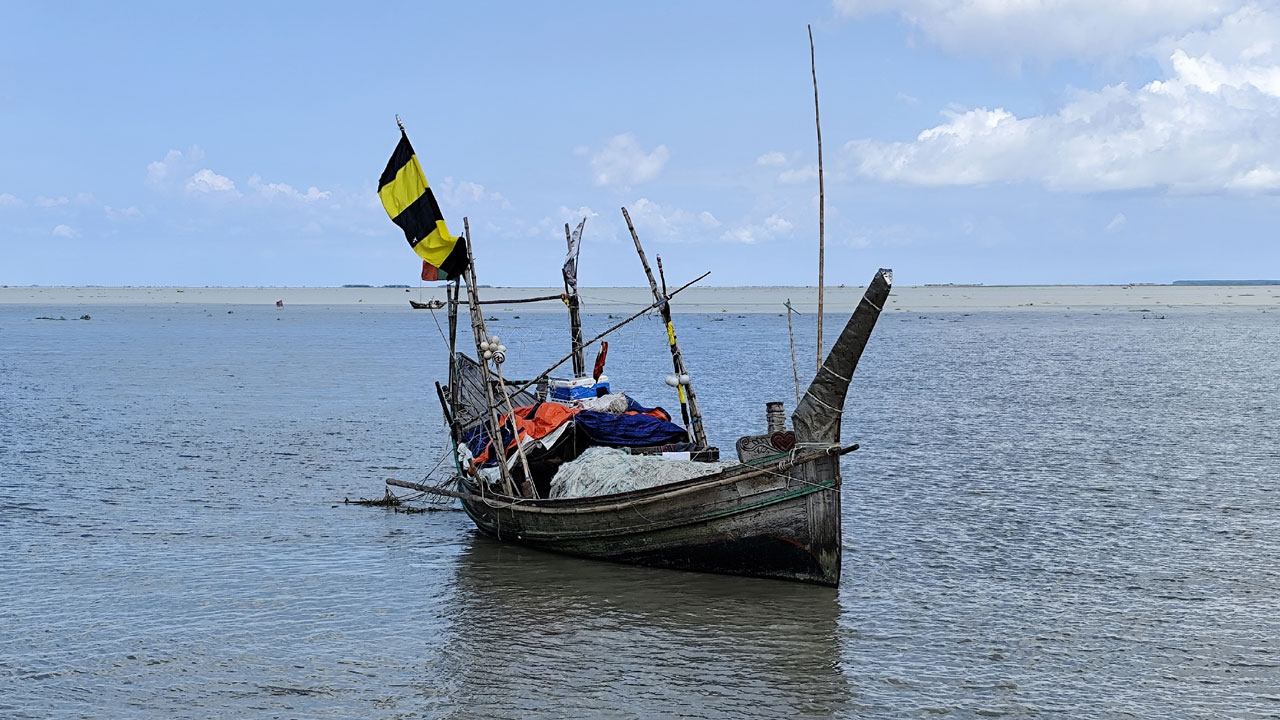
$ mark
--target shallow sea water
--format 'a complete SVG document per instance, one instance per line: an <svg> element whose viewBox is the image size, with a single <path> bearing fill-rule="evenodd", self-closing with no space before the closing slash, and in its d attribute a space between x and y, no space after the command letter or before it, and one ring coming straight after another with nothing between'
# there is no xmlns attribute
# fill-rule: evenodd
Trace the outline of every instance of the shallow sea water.
<svg viewBox="0 0 1280 720"><path fill-rule="evenodd" d="M559 557L480 538L462 512L400 513L342 503L345 498L382 496L384 478L420 479L440 461L446 436L431 382L442 375L442 339L430 313L388 308L159 306L0 306L0 717L826 717L1280 717L1280 312L1175 308L1158 317L1131 312L895 313L883 316L850 388L843 439L863 445L844 459L845 574L839 591L782 582L653 570ZM763 429L765 400L795 401L785 316L716 314L676 317L712 439L730 454L737 435ZM612 337L607 371L616 387L671 410L662 327L646 318ZM565 351L563 317L506 312L491 327L512 350L507 375L533 375ZM812 315L797 318L800 367L814 367ZM588 335L621 319L590 315ZM845 318L828 318L828 343Z"/></svg>

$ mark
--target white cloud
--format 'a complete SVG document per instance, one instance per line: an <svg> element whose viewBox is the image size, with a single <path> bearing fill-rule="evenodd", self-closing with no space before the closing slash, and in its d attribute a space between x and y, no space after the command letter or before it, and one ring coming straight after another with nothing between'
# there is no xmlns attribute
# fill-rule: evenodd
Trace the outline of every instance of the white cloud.
<svg viewBox="0 0 1280 720"><path fill-rule="evenodd" d="M787 170L780 173L778 177L778 181L783 184L800 184L808 182L816 182L818 175L816 164Z"/></svg>
<svg viewBox="0 0 1280 720"><path fill-rule="evenodd" d="M5 193L0 193L0 207L23 207L26 203L19 198L11 194Z"/></svg>
<svg viewBox="0 0 1280 720"><path fill-rule="evenodd" d="M1118 213L1105 227L1105 232L1114 232L1122 228L1127 222L1126 216L1122 213Z"/></svg>
<svg viewBox="0 0 1280 720"><path fill-rule="evenodd" d="M132 206L121 209L116 209L109 205L104 205L103 210L109 220L119 220L131 218L140 217L142 213L136 206Z"/></svg>
<svg viewBox="0 0 1280 720"><path fill-rule="evenodd" d="M1280 168L1280 57L1270 40L1280 36L1280 15L1249 7L1227 18L1218 29L1162 44L1164 77L1135 89L1121 83L1093 91L1079 91L1055 113L1021 118L1002 108L975 108L947 113L947 122L923 131L911 142L854 141L845 146L846 157L865 175L888 181L924 185L966 185L996 182L1033 182L1055 189L1082 191L1158 188L1200 192L1278 189L1280 182L1273 168Z"/></svg>
<svg viewBox="0 0 1280 720"><path fill-rule="evenodd" d="M462 206L473 206L483 203L493 204L503 209L510 209L510 203L502 194L489 191L482 185L474 182L445 177L441 182L431 185L438 200L447 205Z"/></svg>
<svg viewBox="0 0 1280 720"><path fill-rule="evenodd" d="M773 151L762 155L757 158L755 164L761 167L780 168L777 180L780 184L788 185L801 184L811 182L816 182L818 175L817 163L795 167L789 167L790 163L798 158L798 154L794 153L790 155L777 151Z"/></svg>
<svg viewBox="0 0 1280 720"><path fill-rule="evenodd" d="M1246 172L1227 183L1227 187L1234 190L1257 191L1273 190L1280 189L1280 172L1266 165L1261 165Z"/></svg>
<svg viewBox="0 0 1280 720"><path fill-rule="evenodd" d="M765 219L763 223L763 227L772 234L780 234L785 233L791 230L793 226L789 221L775 214Z"/></svg>
<svg viewBox="0 0 1280 720"><path fill-rule="evenodd" d="M756 244L789 234L793 227L792 223L776 214L773 214L759 223L741 225L725 232L721 236L721 241L744 244Z"/></svg>
<svg viewBox="0 0 1280 720"><path fill-rule="evenodd" d="M1146 48L1167 36L1181 36L1219 23L1224 17L1248 4L1246 0L1047 0L833 0L837 11L854 18L877 13L895 13L931 42L949 52L973 54L1018 62L1029 59L1045 63L1061 59L1092 61L1124 57Z"/></svg>
<svg viewBox="0 0 1280 720"><path fill-rule="evenodd" d="M66 224L58 224L52 231L51 236L68 239L73 239L79 237L79 233Z"/></svg>
<svg viewBox="0 0 1280 720"><path fill-rule="evenodd" d="M249 187L256 191L263 197L269 200L281 197L304 202L312 202L330 198L332 194L328 191L321 191L312 185L304 194L286 183L263 183L259 175L255 174L250 177L248 183Z"/></svg>
<svg viewBox="0 0 1280 720"><path fill-rule="evenodd" d="M585 206L581 206L576 210L574 210L562 205L558 210L558 215L559 219L565 222L574 223L579 222L584 218L588 219L598 217L598 213Z"/></svg>
<svg viewBox="0 0 1280 720"><path fill-rule="evenodd" d="M787 162L787 157L784 153L776 151L772 151L757 157L756 164L760 166L784 166Z"/></svg>
<svg viewBox="0 0 1280 720"><path fill-rule="evenodd" d="M193 145L186 153L173 149L169 150L163 159L149 163L147 167L147 183L156 188L164 188L184 177L203 159L205 153L197 146Z"/></svg>
<svg viewBox="0 0 1280 720"><path fill-rule="evenodd" d="M202 169L193 175L186 184L186 193L194 195L222 195L241 196L230 178L218 174L208 169Z"/></svg>
<svg viewBox="0 0 1280 720"><path fill-rule="evenodd" d="M599 151L592 156L590 162L595 184L599 186L637 184L655 179L660 173L668 160L670 153L665 145L660 145L651 152L645 153L632 133L625 133L614 137Z"/></svg>
<svg viewBox="0 0 1280 720"><path fill-rule="evenodd" d="M640 198L627 209L642 240L647 235L655 235L662 239L686 242L695 242L705 239L705 231L719 227L720 223L711 212L703 211L695 213L678 208L665 207L646 198Z"/></svg>
<svg viewBox="0 0 1280 720"><path fill-rule="evenodd" d="M34 201L34 204L39 207L46 208L50 208L68 204L69 200L66 196L61 196L53 198L42 196L37 196Z"/></svg>

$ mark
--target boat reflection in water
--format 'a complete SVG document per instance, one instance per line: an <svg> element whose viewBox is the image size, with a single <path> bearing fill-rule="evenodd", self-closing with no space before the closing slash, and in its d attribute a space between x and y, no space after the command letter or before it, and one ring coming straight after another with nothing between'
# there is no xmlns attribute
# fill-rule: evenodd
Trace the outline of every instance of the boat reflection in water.
<svg viewBox="0 0 1280 720"><path fill-rule="evenodd" d="M442 658L453 687L421 688L442 709L461 706L479 716L522 716L533 713L599 717L629 716L718 715L771 717L832 716L851 709L853 691L840 666L837 631L838 603L836 590L792 583L660 570L564 557L475 535L459 555L448 634ZM616 705L619 697L629 698L629 706Z"/></svg>

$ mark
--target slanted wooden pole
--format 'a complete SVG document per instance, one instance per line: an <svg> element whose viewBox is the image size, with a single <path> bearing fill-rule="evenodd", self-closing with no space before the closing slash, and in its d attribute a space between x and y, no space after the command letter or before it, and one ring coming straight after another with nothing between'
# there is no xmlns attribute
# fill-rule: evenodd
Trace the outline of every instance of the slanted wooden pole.
<svg viewBox="0 0 1280 720"><path fill-rule="evenodd" d="M816 357L817 369L821 368L823 360L823 305L824 301L825 201L823 178L822 147L818 99L818 88L816 76L816 64L811 24L808 28L811 50L811 71L813 79L815 102L815 123L817 130L818 157L819 201L819 249L818 272L817 329L817 348Z"/></svg>
<svg viewBox="0 0 1280 720"><path fill-rule="evenodd" d="M639 311L619 322L585 342L584 346L589 346L654 309L662 303L656 302L654 304ZM571 359L571 354L561 358L536 377L526 382L514 391L518 393L531 387L538 383L565 362ZM672 297L708 276L710 271L686 283L669 294L668 299Z"/></svg>
<svg viewBox="0 0 1280 720"><path fill-rule="evenodd" d="M502 436L498 404L493 391L493 384L488 361L484 357L479 344L489 338L479 302L469 304L474 339L489 411L489 432L494 451L497 455L505 492L509 496L517 496L507 464L507 459ZM464 217L464 240L467 244L468 263L466 273L469 296L478 300L478 286L469 230L469 219ZM484 481L479 484L484 487ZM508 413L510 403L508 399Z"/></svg>
<svg viewBox="0 0 1280 720"><path fill-rule="evenodd" d="M785 304L787 311L788 328L790 341L791 359L793 367L793 373L795 380L795 391L797 406L800 400L798 369L795 350L794 335L791 315L794 311L788 298Z"/></svg>
<svg viewBox="0 0 1280 720"><path fill-rule="evenodd" d="M668 296L660 291L646 258L644 251L627 210L623 206L622 211L655 299L666 327L673 364L677 379L677 389L682 407L687 401L689 417L687 428L696 447L703 448L708 446L701 416L692 383L684 381L689 375L683 360L673 326Z"/></svg>

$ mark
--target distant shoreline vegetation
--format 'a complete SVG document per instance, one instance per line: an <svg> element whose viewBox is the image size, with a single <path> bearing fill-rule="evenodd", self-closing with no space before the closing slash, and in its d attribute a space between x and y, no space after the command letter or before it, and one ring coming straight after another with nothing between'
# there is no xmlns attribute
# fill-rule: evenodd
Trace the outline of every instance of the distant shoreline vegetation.
<svg viewBox="0 0 1280 720"><path fill-rule="evenodd" d="M1176 280L1171 285L1180 286L1255 286L1280 285L1280 280Z"/></svg>
<svg viewBox="0 0 1280 720"><path fill-rule="evenodd" d="M374 285L368 284L345 284L340 287L347 288L371 288L375 287ZM376 286L377 287L396 289L402 288L406 289L410 287L409 285L399 284L389 284L387 285Z"/></svg>

